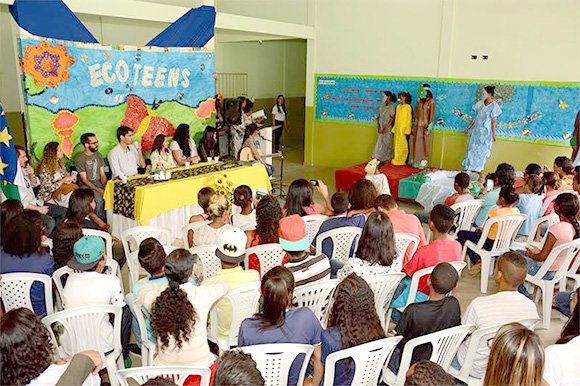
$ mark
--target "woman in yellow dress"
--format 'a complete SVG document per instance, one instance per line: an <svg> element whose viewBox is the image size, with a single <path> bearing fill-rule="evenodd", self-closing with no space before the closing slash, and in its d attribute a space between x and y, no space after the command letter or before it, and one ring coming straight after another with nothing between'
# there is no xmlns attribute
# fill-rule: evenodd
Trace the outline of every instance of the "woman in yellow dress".
<svg viewBox="0 0 580 386"><path fill-rule="evenodd" d="M399 104L396 108L396 113L395 122L392 131L394 135L394 157L392 161L392 165L405 165L409 150L406 136L411 134L412 119L411 96L408 92L400 92L398 95Z"/></svg>

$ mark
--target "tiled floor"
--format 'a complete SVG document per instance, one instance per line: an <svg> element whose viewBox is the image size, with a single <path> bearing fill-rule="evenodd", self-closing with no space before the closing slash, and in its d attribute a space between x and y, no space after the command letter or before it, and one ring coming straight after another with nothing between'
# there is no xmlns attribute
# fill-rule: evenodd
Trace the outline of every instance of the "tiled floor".
<svg viewBox="0 0 580 386"><path fill-rule="evenodd" d="M293 180L298 178L313 179L319 179L325 182L328 186L331 194L335 191L334 169L329 167L316 167L306 166L302 164L303 156L302 149L295 147L286 148L286 154L284 166L284 180L283 178L284 191L286 191L288 186ZM460 279L457 291L454 294L460 302L462 311L466 310L471 300L478 296L482 296L479 289L480 281L480 277L472 277L465 272ZM537 329L537 331L545 345L553 344L559 336L562 327L564 323L557 311L552 311L552 322L549 330ZM400 208L410 213L422 209L420 205L400 202ZM492 277L490 279L488 293L491 294L497 292L497 287ZM275 160L274 164L277 169L276 175L279 175L279 160ZM315 201L323 203L320 195L316 193ZM537 311L541 312L540 307Z"/></svg>

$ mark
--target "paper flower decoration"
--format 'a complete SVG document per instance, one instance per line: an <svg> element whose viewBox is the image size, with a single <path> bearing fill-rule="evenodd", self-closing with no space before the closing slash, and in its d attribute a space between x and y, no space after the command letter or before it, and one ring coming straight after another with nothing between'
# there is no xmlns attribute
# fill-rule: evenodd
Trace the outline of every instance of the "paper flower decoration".
<svg viewBox="0 0 580 386"><path fill-rule="evenodd" d="M195 113L198 118L203 119L209 118L213 112L214 113L216 111L215 106L215 99L213 98L208 98L208 99L200 103L199 107L195 110Z"/></svg>
<svg viewBox="0 0 580 386"><path fill-rule="evenodd" d="M66 47L61 45L57 46L53 46L43 41L35 46L28 46L24 47L24 56L21 61L21 66L24 73L33 78L36 86L41 87L48 86L57 88L61 82L67 82L70 76L68 69L75 61L74 57L68 55Z"/></svg>
<svg viewBox="0 0 580 386"><path fill-rule="evenodd" d="M74 146L71 139L74 133L74 127L79 123L79 117L73 113L67 110L60 110L52 121L52 126L54 130L56 135L60 138L60 143L64 154L69 158L71 157L73 150Z"/></svg>

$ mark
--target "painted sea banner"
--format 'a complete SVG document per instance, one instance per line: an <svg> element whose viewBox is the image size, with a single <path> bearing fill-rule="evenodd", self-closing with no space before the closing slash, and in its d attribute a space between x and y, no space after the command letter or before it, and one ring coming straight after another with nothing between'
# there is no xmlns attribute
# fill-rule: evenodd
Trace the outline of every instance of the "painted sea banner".
<svg viewBox="0 0 580 386"><path fill-rule="evenodd" d="M484 85L496 85L495 92L500 101L503 113L498 119L497 136L501 139L568 146L573 131L576 115L580 109L580 83L530 82L479 80L469 80L434 78L406 78L402 77L337 75L317 74L316 79L316 119L321 121L354 122L366 124L376 124L381 98L381 90L389 90L397 94L403 91L411 92L413 109L416 103L419 85L423 83L429 83L436 105L434 131L463 132L474 117L473 105L482 97Z"/></svg>
<svg viewBox="0 0 580 386"><path fill-rule="evenodd" d="M66 157L72 158L83 149L78 140L83 133L94 132L100 141L100 152L104 157L117 144L116 131L120 125L131 127L142 144L144 151L150 151L156 134L163 134L171 138L180 123L188 123L197 144L206 125L215 125L215 59L213 50L187 48L113 47L32 37L20 38L20 56L23 78L26 109L26 124L31 152L36 159L40 159L46 142L55 141L61 143Z"/></svg>

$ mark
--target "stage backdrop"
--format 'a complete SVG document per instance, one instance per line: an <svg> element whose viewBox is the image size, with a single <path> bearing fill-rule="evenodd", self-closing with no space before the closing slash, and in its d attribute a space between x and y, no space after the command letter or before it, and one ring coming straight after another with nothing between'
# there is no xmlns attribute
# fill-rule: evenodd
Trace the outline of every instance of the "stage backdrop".
<svg viewBox="0 0 580 386"><path fill-rule="evenodd" d="M206 125L215 125L215 104L213 99L215 90L214 51L190 48L112 47L31 37L20 39L20 56L24 79L24 94L26 106L26 125L29 135L30 149L36 158L40 158L45 144L51 141L60 142L68 159L81 150L79 139L84 132L94 132L99 138L101 155L105 156L117 143L116 130L118 126L123 125L133 128L145 151L149 151L156 135L160 133L172 137L178 124L189 123L192 135L198 140Z"/></svg>
<svg viewBox="0 0 580 386"><path fill-rule="evenodd" d="M434 129L438 131L464 131L474 116L472 107L481 96L484 85L496 85L496 96L502 96L502 114L498 119L498 128L497 135L503 139L569 146L569 140L573 131L576 114L580 109L580 83L528 82L481 80L469 80L434 78L419 78L317 74L316 81L315 116L318 121L357 122L365 124L376 124L377 117L382 95L380 90L389 90L397 94L402 91L409 91L412 96L412 105L414 109L417 98L419 83L429 83L436 102L436 115Z"/></svg>

